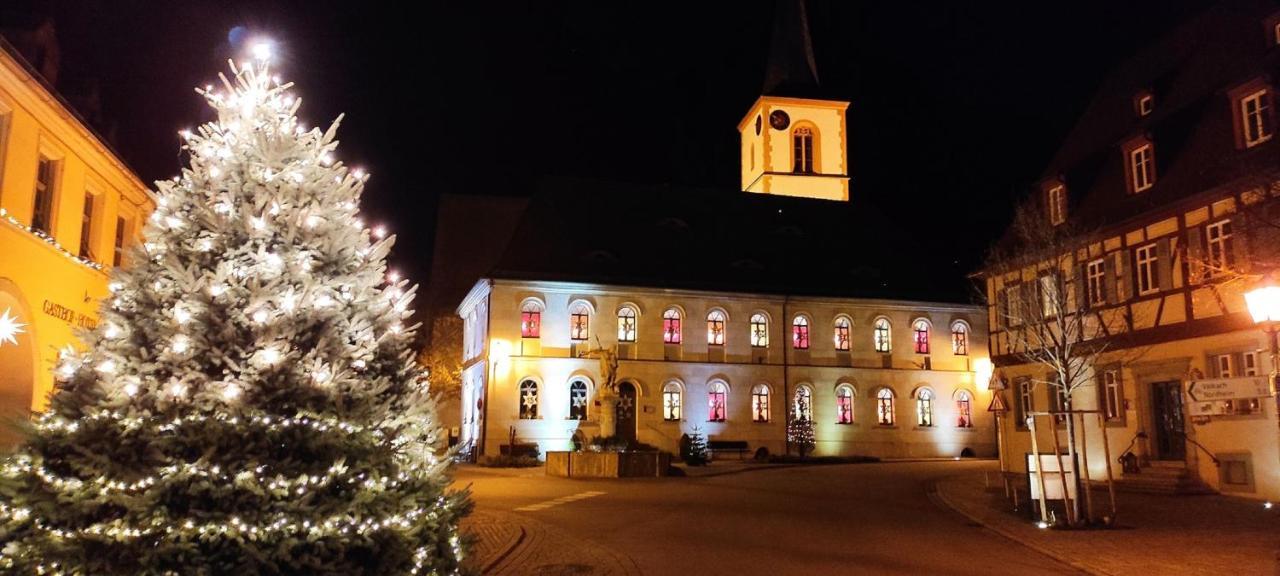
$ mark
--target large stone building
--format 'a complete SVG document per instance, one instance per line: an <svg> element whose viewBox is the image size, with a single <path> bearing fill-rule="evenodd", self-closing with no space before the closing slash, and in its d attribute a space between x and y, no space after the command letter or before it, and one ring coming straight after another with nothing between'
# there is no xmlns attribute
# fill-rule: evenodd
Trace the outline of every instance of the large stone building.
<svg viewBox="0 0 1280 576"><path fill-rule="evenodd" d="M817 454L859 454L885 457L995 455L995 439L986 386L986 322L983 307L930 300L938 293L929 273L933 257L946 251L919 244L910 223L893 223L850 187L847 102L821 97L800 3L782 3L800 13L783 11L764 94L749 108L738 127L741 140L741 189L731 192L559 181L521 207L505 248L455 311L465 320L461 440L478 454L496 454L511 437L554 451L601 434L603 420L616 420L617 435L673 452L683 436L697 430L712 440L734 440L775 454L787 450L787 422L802 417L814 422ZM602 348L618 352L618 402L600 402L601 363L585 355Z"/></svg>
<svg viewBox="0 0 1280 576"><path fill-rule="evenodd" d="M108 293L108 269L119 264L125 248L134 241L154 203L145 186L100 137L88 127L45 81L38 68L27 62L12 46L0 39L0 410L5 418L24 418L33 410L41 410L53 388L53 369L60 349L76 343L75 330L95 325L99 300ZM12 442L11 426L0 426L0 442Z"/></svg>
<svg viewBox="0 0 1280 576"><path fill-rule="evenodd" d="M1113 461L1131 452L1142 469L1120 475L1120 487L1177 492L1211 489L1257 498L1280 499L1280 446L1276 403L1267 390L1266 375L1274 370L1265 333L1251 321L1243 294L1273 265L1277 242L1273 232L1276 198L1280 193L1280 148L1275 139L1274 80L1280 72L1280 15L1270 3L1236 2L1214 6L1114 69L1044 172L1032 201L1041 203L1051 223L1087 232L1062 271L1067 296L1098 331L1095 342L1109 346L1070 400L1074 409L1100 412L1106 429L1089 413L1082 434L1092 480L1105 478L1107 448ZM1025 326L1011 316L1017 302L1044 298L1046 277L1029 267L1008 273L984 273L989 301L990 344L998 379L1009 386L1003 393L1014 412L1003 427L1005 460L1014 472L1025 473L1032 445L1026 415L1064 405L1054 397L1057 388L1044 385L1046 365L1029 363L1016 347ZM1038 430L1039 450L1051 452L1054 429L1065 447L1065 431L1041 419Z"/></svg>

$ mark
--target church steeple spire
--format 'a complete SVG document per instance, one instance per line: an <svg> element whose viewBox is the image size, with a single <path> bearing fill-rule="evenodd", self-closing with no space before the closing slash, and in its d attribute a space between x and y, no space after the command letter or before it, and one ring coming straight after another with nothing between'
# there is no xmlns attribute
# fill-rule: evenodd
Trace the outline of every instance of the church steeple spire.
<svg viewBox="0 0 1280 576"><path fill-rule="evenodd" d="M765 96L814 97L820 85L809 27L805 0L777 0L773 31L763 90Z"/></svg>

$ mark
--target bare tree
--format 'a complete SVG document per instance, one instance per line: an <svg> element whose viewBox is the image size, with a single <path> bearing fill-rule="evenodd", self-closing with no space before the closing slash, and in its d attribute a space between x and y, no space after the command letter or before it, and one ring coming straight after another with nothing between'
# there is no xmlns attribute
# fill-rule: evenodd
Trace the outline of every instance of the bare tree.
<svg viewBox="0 0 1280 576"><path fill-rule="evenodd" d="M1003 330L1002 353L1045 369L1030 378L1032 390L1045 386L1049 391L1054 424L1065 421L1068 461L1066 465L1078 479L1076 425L1071 402L1078 391L1095 385L1095 370L1106 353L1115 362L1112 346L1117 336L1133 329L1134 320L1124 308L1106 308L1101 305L1118 303L1117 292L1123 289L1122 275L1128 272L1120 259L1104 259L1105 270L1090 276L1086 264L1099 261L1089 253L1091 245L1096 246L1097 234L1080 229L1070 222L1053 223L1037 202L1028 202L1016 209L1012 227L990 253L984 270L994 289L998 323ZM1067 509L1069 523L1079 518L1078 502L1073 499ZM1053 425L1053 438L1056 445L1059 433ZM1138 350L1129 349L1124 352L1137 355ZM1059 455L1059 470L1065 469Z"/></svg>

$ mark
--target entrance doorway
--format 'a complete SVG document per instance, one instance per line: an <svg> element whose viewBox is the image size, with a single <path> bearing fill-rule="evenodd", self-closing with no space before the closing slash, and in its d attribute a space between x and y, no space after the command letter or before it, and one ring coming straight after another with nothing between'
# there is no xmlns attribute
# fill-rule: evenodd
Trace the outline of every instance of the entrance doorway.
<svg viewBox="0 0 1280 576"><path fill-rule="evenodd" d="M1185 431L1183 412L1183 400L1181 383L1177 381L1152 383L1153 404L1153 417L1155 428L1155 455L1158 460L1186 460Z"/></svg>
<svg viewBox="0 0 1280 576"><path fill-rule="evenodd" d="M630 444L636 441L636 398L637 394L635 386L629 382L621 382L618 387L619 397L616 406L616 433L619 438L627 440Z"/></svg>

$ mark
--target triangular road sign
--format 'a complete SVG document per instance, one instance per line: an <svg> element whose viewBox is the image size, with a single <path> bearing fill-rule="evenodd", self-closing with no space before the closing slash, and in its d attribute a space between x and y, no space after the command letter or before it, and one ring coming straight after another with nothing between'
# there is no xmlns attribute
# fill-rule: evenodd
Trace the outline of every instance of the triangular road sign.
<svg viewBox="0 0 1280 576"><path fill-rule="evenodd" d="M1004 401L1001 394L997 391L993 396L993 398L987 410L990 412L1003 413L1008 411L1008 407Z"/></svg>

